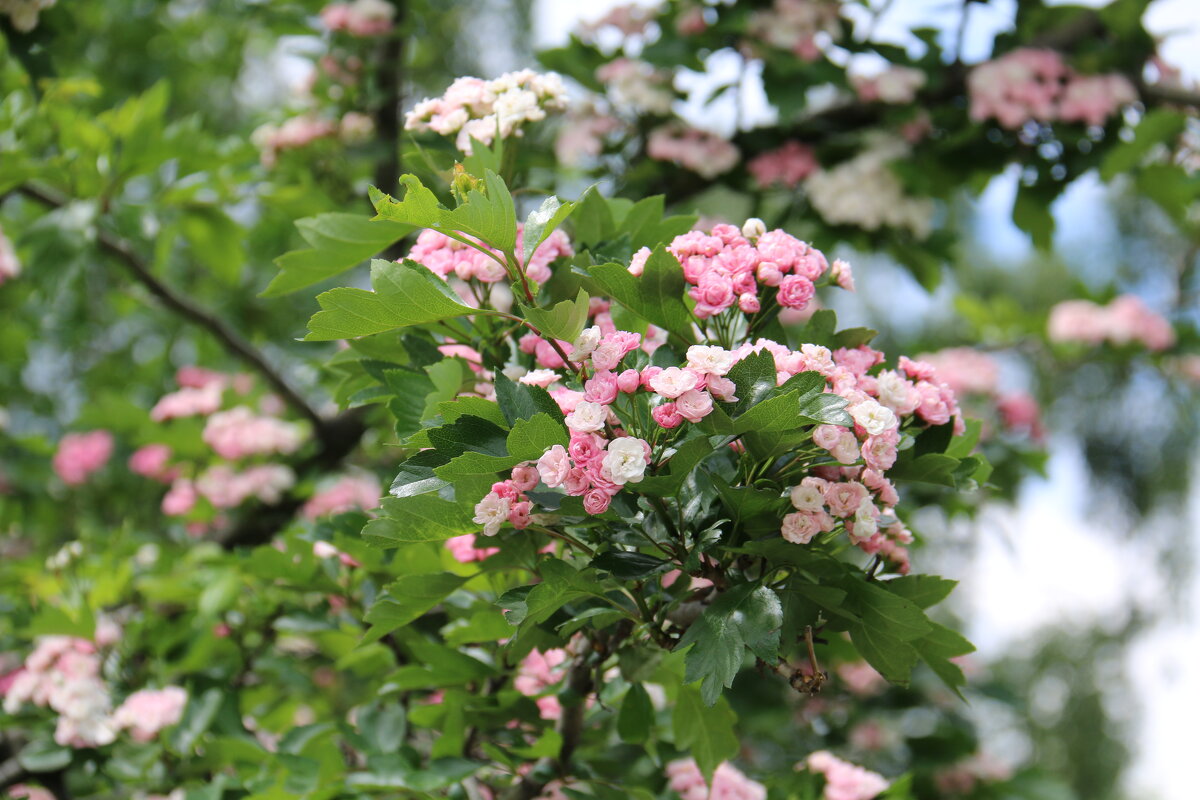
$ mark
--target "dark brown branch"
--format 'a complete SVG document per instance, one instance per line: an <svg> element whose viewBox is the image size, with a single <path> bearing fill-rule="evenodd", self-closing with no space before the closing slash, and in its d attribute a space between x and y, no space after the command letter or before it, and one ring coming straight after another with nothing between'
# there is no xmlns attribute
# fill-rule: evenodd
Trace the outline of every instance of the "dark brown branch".
<svg viewBox="0 0 1200 800"><path fill-rule="evenodd" d="M319 438L326 439L326 421L316 411L265 358L262 353L220 319L164 283L155 276L129 242L114 233L97 226L96 239L100 247L118 260L131 275L168 309L211 333L225 349L257 372L294 410L312 423ZM52 189L34 184L25 184L18 188L21 194L56 209L63 207L68 200Z"/></svg>
<svg viewBox="0 0 1200 800"><path fill-rule="evenodd" d="M582 652L568 672L566 683L568 690L577 696L578 702L564 709L556 728L562 738L562 743L557 757L540 759L532 770L502 796L504 800L533 800L543 792L548 782L534 777L552 770L558 777L566 777L570 772L571 760L582 736L584 715L587 707L586 699L595 689L592 667L588 652Z"/></svg>

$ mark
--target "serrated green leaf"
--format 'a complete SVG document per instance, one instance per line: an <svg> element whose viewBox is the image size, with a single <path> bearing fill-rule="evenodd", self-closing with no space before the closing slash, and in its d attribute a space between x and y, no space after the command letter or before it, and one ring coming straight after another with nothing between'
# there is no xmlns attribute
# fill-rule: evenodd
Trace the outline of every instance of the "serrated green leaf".
<svg viewBox="0 0 1200 800"><path fill-rule="evenodd" d="M523 316L539 331L543 338L572 342L579 337L587 321L590 299L586 291L580 289L575 300L563 300L549 309L527 306L523 304L519 306Z"/></svg>
<svg viewBox="0 0 1200 800"><path fill-rule="evenodd" d="M481 526L472 521L473 514L467 506L452 502L431 494L388 498L383 501L382 516L369 522L362 531L363 538L373 545L386 548L421 542L440 542L455 536L478 532Z"/></svg>
<svg viewBox="0 0 1200 800"><path fill-rule="evenodd" d="M411 261L393 262L376 259L372 263L371 271L373 291L351 288L338 288L318 295L317 299L322 309L309 320L309 333L305 340L317 341L366 336L408 326L429 323L482 312L465 306L447 284L431 271Z"/></svg>
<svg viewBox="0 0 1200 800"><path fill-rule="evenodd" d="M341 213L328 213L298 220L294 224L311 248L286 253L274 260L280 271L260 295L264 297L282 296L332 277L382 252L409 233L412 226L381 220L373 220L361 215Z"/></svg>
<svg viewBox="0 0 1200 800"><path fill-rule="evenodd" d="M654 708L647 692L640 683L633 683L624 697L617 721L617 732L622 741L633 744L644 742L648 738L654 722Z"/></svg>
<svg viewBox="0 0 1200 800"><path fill-rule="evenodd" d="M536 461L548 450L555 445L567 446L570 442L569 434L564 425L545 413L540 412L527 419L519 419L514 422L506 441L508 453L519 461Z"/></svg>
<svg viewBox="0 0 1200 800"><path fill-rule="evenodd" d="M414 174L401 175L400 182L406 189L403 199L398 201L390 196L373 189L370 196L380 219L389 220L422 228L428 228L447 235L464 234L506 253L515 249L516 223L515 211L509 191L497 174L489 169L484 172L485 194L477 189L470 190L464 203L452 210L442 206L435 196Z"/></svg>
<svg viewBox="0 0 1200 800"><path fill-rule="evenodd" d="M747 583L732 587L720 595L688 629L678 645L680 649L691 645L686 657L685 682L702 681L700 690L706 704L713 705L720 696L722 689L730 687L743 661L745 648L749 648L755 656L770 664L778 660L778 649L783 618L782 605L774 592L763 586Z"/></svg>
<svg viewBox="0 0 1200 800"><path fill-rule="evenodd" d="M733 730L737 717L724 697L719 697L715 704L705 704L697 688L685 685L680 687L676 700L672 718L672 726L676 747L689 752L707 781L711 784L713 774L721 763L736 756L741 746Z"/></svg>
<svg viewBox="0 0 1200 800"><path fill-rule="evenodd" d="M522 239L522 264L529 264L532 256L537 249L572 213L576 207L576 203L563 203L554 195L545 199L540 207L528 214L523 230Z"/></svg>
<svg viewBox="0 0 1200 800"><path fill-rule="evenodd" d="M388 585L386 594L380 596L366 613L364 620L372 626L363 638L363 643L373 642L392 632L413 622L441 602L452 592L461 586L468 578L448 573L429 574L405 576Z"/></svg>
<svg viewBox="0 0 1200 800"><path fill-rule="evenodd" d="M662 247L658 247L651 255L645 264L642 276L633 276L625 265L617 264L603 264L589 267L585 273L602 288L604 293L650 323L664 329L688 343L694 342L693 322L692 315L683 299L686 284L679 261Z"/></svg>

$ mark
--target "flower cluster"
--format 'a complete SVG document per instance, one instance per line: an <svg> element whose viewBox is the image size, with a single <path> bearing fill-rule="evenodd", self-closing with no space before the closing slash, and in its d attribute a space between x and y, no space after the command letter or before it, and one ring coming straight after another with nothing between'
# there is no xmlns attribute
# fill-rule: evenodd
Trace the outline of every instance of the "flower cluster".
<svg viewBox="0 0 1200 800"><path fill-rule="evenodd" d="M755 180L759 188L765 189L773 185L781 185L787 188L793 188L819 168L813 148L791 139L778 148L761 153L747 163L747 169Z"/></svg>
<svg viewBox="0 0 1200 800"><path fill-rule="evenodd" d="M829 169L818 171L807 179L805 186L812 205L830 224L847 224L873 231L885 226L910 230L917 238L926 238L931 231L934 208L931 199L909 196L889 163L908 156L909 146L902 139L876 138L870 145L852 158Z"/></svg>
<svg viewBox="0 0 1200 800"><path fill-rule="evenodd" d="M0 0L0 14L5 14L9 16L13 28L20 32L26 33L32 31L37 25L40 12L55 5L58 0Z"/></svg>
<svg viewBox="0 0 1200 800"><path fill-rule="evenodd" d="M301 513L305 518L312 519L354 510L369 510L378 506L382 495L382 488L378 480L372 475L344 475L331 485L319 491L304 504Z"/></svg>
<svg viewBox="0 0 1200 800"><path fill-rule="evenodd" d="M1094 345L1107 341L1117 346L1138 343L1153 351L1165 350L1175 344L1175 333L1170 323L1163 317L1147 307L1139 298L1133 295L1121 295L1104 306L1085 300L1071 300L1060 303L1051 310L1048 322L1048 336L1054 342L1079 342Z"/></svg>
<svg viewBox="0 0 1200 800"><path fill-rule="evenodd" d="M721 800L766 800L767 792L764 786L752 780L731 764L726 762L721 763L714 772L711 787L706 783L703 775L695 761L689 758L676 760L668 763L665 767L669 788L683 800L709 800L709 798L721 798Z"/></svg>
<svg viewBox="0 0 1200 800"><path fill-rule="evenodd" d="M346 144L360 144L368 140L374 131L374 122L367 114L351 111L343 115L339 121L311 114L304 114L290 118L278 126L268 123L257 128L251 136L251 140L260 150L262 164L268 168L277 164L279 152L304 148L313 142L322 139L338 138Z"/></svg>
<svg viewBox="0 0 1200 800"><path fill-rule="evenodd" d="M20 274L21 266L12 243L5 235L2 228L0 228L0 286L6 281L15 278Z"/></svg>
<svg viewBox="0 0 1200 800"><path fill-rule="evenodd" d="M888 104L910 104L916 97L916 93L926 84L926 74L918 69L894 65L876 75L851 74L850 82L860 100L867 102L880 102Z"/></svg>
<svg viewBox="0 0 1200 800"><path fill-rule="evenodd" d="M603 16L593 21L581 23L576 29L576 33L583 41L594 41L600 33L608 29L613 29L625 38L642 35L653 20L656 11L653 7L635 3L616 5Z"/></svg>
<svg viewBox="0 0 1200 800"><path fill-rule="evenodd" d="M65 484L72 486L83 484L91 474L102 468L108 461L112 455L114 444L112 435L106 430L95 430L89 432L68 434L62 437L51 462L56 473Z"/></svg>
<svg viewBox="0 0 1200 800"><path fill-rule="evenodd" d="M820 57L820 38L822 34L831 38L838 33L840 3L836 0L774 0L772 9L763 11L756 11L751 15L748 30L753 42L764 42L772 46L789 51L807 61L813 61Z"/></svg>
<svg viewBox="0 0 1200 800"><path fill-rule="evenodd" d="M607 87L608 95L615 106L636 114L646 113L660 115L665 115L671 112L675 96L671 88L672 78L670 73L640 60L625 58L617 58L596 69L596 78Z"/></svg>
<svg viewBox="0 0 1200 800"><path fill-rule="evenodd" d="M484 283L496 283L506 280L507 274L500 260L503 255L485 247L495 258L478 249L433 230L426 229L421 232L413 246L405 257L423 265L443 278L448 278L452 275L463 281L475 280ZM551 276L550 265L555 259L575 255L570 241L563 231L556 230L533 252L528 264L522 264L522 270L529 279L538 283L545 283ZM519 223L515 249L518 254L523 253L524 225ZM470 302L470 298L464 295L464 300Z"/></svg>
<svg viewBox="0 0 1200 800"><path fill-rule="evenodd" d="M999 365L994 358L988 354L968 347L957 347L920 355L920 360L934 367L940 380L948 386L960 398L974 396L995 408L1005 428L1016 431L1025 431L1036 438L1041 436L1040 412L1036 401L1027 391L1002 391Z"/></svg>
<svg viewBox="0 0 1200 800"><path fill-rule="evenodd" d="M568 652L558 647L544 651L533 650L522 660L513 683L514 688L523 695L534 698L543 719L556 720L562 716L562 706L557 697L551 694L544 694L549 688L563 682L566 672Z"/></svg>
<svg viewBox="0 0 1200 800"><path fill-rule="evenodd" d="M231 409L212 414L206 422L202 436L204 442L212 448L215 453L223 458L234 460L254 455L287 454L294 452L303 441L302 427L267 415L257 414L246 406L238 406Z"/></svg>
<svg viewBox="0 0 1200 800"><path fill-rule="evenodd" d="M373 37L385 35L391 31L396 10L394 5L386 0L354 0L350 2L336 3L325 6L320 12L321 23L329 30L335 32L344 32L357 37Z"/></svg>
<svg viewBox="0 0 1200 800"><path fill-rule="evenodd" d="M472 77L458 78L441 97L422 100L407 115L405 125L406 130L431 131L446 136L456 135L456 147L468 156L472 151L471 139L490 145L498 134L502 138L523 135L523 124L545 119L548 111L565 110L567 103L566 87L557 73L540 74L529 69L505 74L490 81Z"/></svg>
<svg viewBox="0 0 1200 800"><path fill-rule="evenodd" d="M625 124L615 117L598 111L593 107L586 107L577 113L574 109L567 116L555 140L555 156L561 164L572 166L578 165L589 159L595 159L604 151L606 137L622 129Z"/></svg>
<svg viewBox="0 0 1200 800"><path fill-rule="evenodd" d="M764 307L764 294L769 292L781 307L800 310L805 309L814 297L816 284L830 269L827 259L819 250L781 230L766 231L760 220L749 220L741 230L732 225L722 224L714 226L710 233L692 231L675 238L667 248L681 263L685 280L692 286L688 293L697 302L693 312L699 319L707 319L736 305L743 313L754 314ZM647 247L633 256L629 272L640 276L651 253ZM849 276L849 266L842 264L837 268Z"/></svg>
<svg viewBox="0 0 1200 800"><path fill-rule="evenodd" d="M647 141L646 150L648 157L659 161L672 162L705 178L710 179L729 171L739 162L740 154L736 146L715 134L689 127L680 122L673 122L659 127L652 131Z"/></svg>
<svg viewBox="0 0 1200 800"><path fill-rule="evenodd" d="M140 742L150 741L162 729L179 722L187 699L186 691L177 687L168 687L160 691L145 690L132 694L113 712L110 690L100 675L101 659L96 646L111 646L121 637L120 629L110 620L102 620L97 623L96 642L68 636L41 636L19 671L5 682L4 711L14 715L27 703L52 709L58 714L55 741L62 746L93 747L111 744L121 730L128 729L132 738Z"/></svg>
<svg viewBox="0 0 1200 800"><path fill-rule="evenodd" d="M1018 129L1031 120L1043 123L1058 121L1101 125L1120 108L1137 100L1137 92L1129 80L1120 74L1082 75L1075 73L1056 50L1019 48L973 69L967 78L971 118L978 121L994 118L1005 128Z"/></svg>
<svg viewBox="0 0 1200 800"><path fill-rule="evenodd" d="M818 751L810 754L806 760L796 767L823 774L826 780L823 796L824 800L872 800L887 789L889 785L888 781L878 774L838 758L827 751Z"/></svg>

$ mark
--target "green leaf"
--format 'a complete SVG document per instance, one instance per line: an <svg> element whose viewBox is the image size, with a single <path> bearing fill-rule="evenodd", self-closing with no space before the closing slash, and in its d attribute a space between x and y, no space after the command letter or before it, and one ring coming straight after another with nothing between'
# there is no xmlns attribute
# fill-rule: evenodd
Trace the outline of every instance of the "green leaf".
<svg viewBox="0 0 1200 800"><path fill-rule="evenodd" d="M473 513L465 506L444 499L436 495L424 494L415 496L387 498L383 501L382 511L384 516L371 521L363 528L362 535L365 540L378 547L389 548L407 544L426 542L440 542L455 536L479 532L480 526L472 521Z"/></svg>
<svg viewBox="0 0 1200 800"><path fill-rule="evenodd" d="M680 687L673 712L672 723L675 745L682 750L689 751L709 785L716 768L723 762L735 757L741 748L733 729L738 718L723 696L714 704L706 704L696 688L684 685Z"/></svg>
<svg viewBox="0 0 1200 800"><path fill-rule="evenodd" d="M1030 236L1036 248L1044 250L1051 246L1055 227L1055 223L1051 210L1051 203L1058 191L1050 190L1040 184L1032 186L1021 184L1018 188L1012 212L1012 220L1017 227Z"/></svg>
<svg viewBox="0 0 1200 800"><path fill-rule="evenodd" d="M403 743L407 727L405 708L402 704L394 701L377 701L360 710L357 716L357 727L373 753L391 753L397 751Z"/></svg>
<svg viewBox="0 0 1200 800"><path fill-rule="evenodd" d="M174 752L181 754L189 754L197 741L210 727L215 719L223 701L223 691L217 688L209 688L199 695L190 697L181 721L171 735L171 745Z"/></svg>
<svg viewBox="0 0 1200 800"><path fill-rule="evenodd" d="M897 482L913 482L953 487L957 484L953 473L959 464L959 460L947 455L935 453L927 453L914 459L907 458L902 455L888 472L888 477Z"/></svg>
<svg viewBox="0 0 1200 800"><path fill-rule="evenodd" d="M326 213L296 221L295 225L310 248L286 253L274 260L280 271L260 295L264 297L282 296L332 277L384 251L411 231L412 226L381 220L373 220L361 215L342 213Z"/></svg>
<svg viewBox="0 0 1200 800"><path fill-rule="evenodd" d="M755 656L770 664L778 660L778 649L783 618L782 605L774 592L763 586L748 583L735 586L721 594L689 628L679 643L678 648L692 646L686 656L685 682L702 681L700 691L706 704L712 706L721 695L722 687L729 688L741 666L744 657L743 648L749 648Z"/></svg>
<svg viewBox="0 0 1200 800"><path fill-rule="evenodd" d="M565 419L559 406L546 390L540 387L513 382L498 371L495 376L495 384L498 406L510 425L521 419L528 419L539 413L545 413L555 420L561 422Z"/></svg>
<svg viewBox="0 0 1200 800"><path fill-rule="evenodd" d="M909 575L896 579L887 581L880 584L888 590L909 600L922 609L931 607L945 599L957 584L955 581L931 575Z"/></svg>
<svg viewBox="0 0 1200 800"><path fill-rule="evenodd" d="M641 743L647 740L654 722L654 708L647 692L640 683L633 683L623 699L617 722L617 732L622 741L633 744Z"/></svg>
<svg viewBox="0 0 1200 800"><path fill-rule="evenodd" d="M430 574L405 576L388 585L386 594L380 596L367 612L364 618L372 626L363 639L364 643L374 642L391 632L409 624L443 601L445 597L465 583L467 578L449 573Z"/></svg>
<svg viewBox="0 0 1200 800"><path fill-rule="evenodd" d="M202 205L192 205L187 207L181 219L181 231L189 243L192 256L220 281L228 286L236 286L239 282L241 270L245 260L245 230L216 207Z"/></svg>
<svg viewBox="0 0 1200 800"><path fill-rule="evenodd" d="M849 628L852 643L867 662L888 680L902 686L907 686L913 668L918 660L918 653L912 644L903 641L889 634L885 631L860 624L851 624Z"/></svg>
<svg viewBox="0 0 1200 800"><path fill-rule="evenodd" d="M515 248L516 230L515 211L509 191L497 174L491 170L485 170L484 183L486 194L476 189L470 191L465 201L452 211L441 205L434 194L414 174L401 175L400 182L406 189L403 199L399 201L372 188L371 199L379 218L422 228L429 228L447 235L464 234L503 252L511 252Z"/></svg>
<svg viewBox="0 0 1200 800"><path fill-rule="evenodd" d="M967 639L951 629L936 623L932 623L932 631L925 636L911 643L920 657L941 680L961 698L960 687L965 686L966 680L961 668L949 659L975 652L975 647Z"/></svg>
<svg viewBox="0 0 1200 800"><path fill-rule="evenodd" d="M608 551L597 556L590 562L590 566L610 573L619 580L641 580L669 568L672 562L633 551Z"/></svg>
<svg viewBox="0 0 1200 800"><path fill-rule="evenodd" d="M378 260L372 261L371 272L373 291L351 288L337 288L321 294L316 298L322 309L310 319L307 340L316 341L366 336L408 326L428 323L483 312L465 306L445 282L428 269L411 261L395 262Z"/></svg>
<svg viewBox="0 0 1200 800"><path fill-rule="evenodd" d="M589 309L590 299L586 291L581 288L575 300L564 300L549 309L527 306L523 304L519 306L524 317L537 328L543 338L573 342L583 330L586 323Z"/></svg>
<svg viewBox="0 0 1200 800"><path fill-rule="evenodd" d="M640 277L630 274L626 266L619 264L603 264L590 267L586 272L601 288L604 293L650 323L664 329L688 343L694 342L691 313L683 299L686 286L681 267L677 259L662 247L657 247L649 258Z"/></svg>
<svg viewBox="0 0 1200 800"><path fill-rule="evenodd" d="M1149 111L1142 117L1134 131L1132 140L1118 143L1109 150L1102 163L1100 173L1103 180L1108 181L1137 167L1145 156L1158 144L1174 141L1183 131L1187 122L1187 117L1178 111L1164 108L1157 108Z"/></svg>
<svg viewBox="0 0 1200 800"><path fill-rule="evenodd" d="M677 236L689 231L698 219L695 215L685 215L663 218L664 208L664 196L656 195L637 201L625 215L619 227L619 231L629 233L633 250L638 250L643 247L654 248L661 244L668 244Z"/></svg>
<svg viewBox="0 0 1200 800"><path fill-rule="evenodd" d="M419 452L401 464L400 469L390 488L390 494L396 497L410 497L437 491L450 483L436 476L433 469L448 462L450 458L433 450L427 450Z"/></svg>
<svg viewBox="0 0 1200 800"><path fill-rule="evenodd" d="M519 461L533 461L538 459L548 450L555 445L567 446L571 440L565 425L545 413L540 412L527 419L519 419L514 422L506 441L508 453Z"/></svg>
<svg viewBox="0 0 1200 800"><path fill-rule="evenodd" d="M561 203L557 197L551 196L546 198L538 209L530 212L527 217L523 230L522 241L523 247L522 264L528 265L533 254L537 249L562 223L576 208L576 203ZM571 341L576 337L570 337Z"/></svg>
<svg viewBox="0 0 1200 800"><path fill-rule="evenodd" d="M452 455L473 452L493 456L507 456L506 438L509 433L494 423L487 420L469 415L463 415L451 423L428 429L429 442L441 452Z"/></svg>
<svg viewBox="0 0 1200 800"><path fill-rule="evenodd" d="M590 248L603 241L612 239L615 235L616 227L608 202L593 185L586 190L577 204L577 209L572 219L573 239L580 247Z"/></svg>
<svg viewBox="0 0 1200 800"><path fill-rule="evenodd" d="M70 763L72 758L72 750L66 747L62 747L49 740L36 739L31 741L22 748L17 756L17 763L24 769L32 773L43 773L62 769Z"/></svg>
<svg viewBox="0 0 1200 800"><path fill-rule="evenodd" d="M527 611L526 621L536 624L543 622L566 603L586 596L604 597L597 582L581 573L562 560L551 558L538 564L538 571L543 581L532 588L525 599Z"/></svg>
<svg viewBox="0 0 1200 800"><path fill-rule="evenodd" d="M677 492L697 465L714 450L708 436L697 436L686 440L678 446L675 452L666 463L667 473L646 477L636 485L639 493L657 496L671 496Z"/></svg>

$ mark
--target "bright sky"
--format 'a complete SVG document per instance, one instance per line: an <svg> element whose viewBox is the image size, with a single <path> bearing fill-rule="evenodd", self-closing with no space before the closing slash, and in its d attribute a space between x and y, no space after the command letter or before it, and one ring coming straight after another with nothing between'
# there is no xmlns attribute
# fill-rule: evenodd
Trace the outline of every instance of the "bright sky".
<svg viewBox="0 0 1200 800"><path fill-rule="evenodd" d="M1141 636L1126 655L1130 691L1139 707L1137 729L1130 746L1137 755L1127 776L1129 794L1143 800L1195 800L1195 715L1200 706L1200 618L1200 581L1193 580L1189 598L1164 598L1158 567L1135 537L1123 537L1112 530L1097 534L1095 521L1087 518L1086 470L1077 447L1070 441L1052 442L1048 478L1029 481L1016 508L990 510L972 535L979 537L978 555L954 577L964 580L959 598L970 618L970 633L984 657L999 656L1043 626L1063 623L1094 624L1108 617L1119 618L1132 601L1154 608L1174 607L1179 612ZM1144 20L1152 34L1166 38L1159 51L1191 80L1200 80L1200 0L1155 0ZM894 4L876 26L878 37L909 46L905 32L916 24L942 28L944 47L951 43L961 4L955 0L906 0ZM998 179L979 201L977 210L990 221L979 234L992 254L1020 258L1029 251L1029 241L1009 220L1015 182ZM1096 236L1102 191L1097 181L1082 180L1056 206L1060 244L1069 249ZM615 0L591 0L582 14L578 0L538 0L535 39L540 47L562 43L578 19L596 20L619 2ZM1015 7L1015 0L994 0L986 5L971 5L971 32L963 47L968 62L985 58L993 34L1007 26ZM1200 553L1200 491L1192 491L1192 502L1173 524L1188 524L1193 536L1192 554ZM720 58L710 64L714 72L727 72L731 67ZM766 115L765 101L751 113ZM1081 4L1095 6L1106 4L1084 0Z"/></svg>

